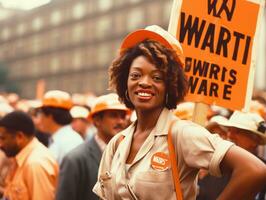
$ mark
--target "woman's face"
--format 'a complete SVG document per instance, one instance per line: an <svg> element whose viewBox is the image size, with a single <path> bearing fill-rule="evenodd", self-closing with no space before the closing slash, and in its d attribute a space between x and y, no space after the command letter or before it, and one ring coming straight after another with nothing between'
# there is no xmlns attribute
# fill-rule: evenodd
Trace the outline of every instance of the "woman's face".
<svg viewBox="0 0 266 200"><path fill-rule="evenodd" d="M164 74L153 64L149 62L145 56L137 56L133 61L130 67L128 79L127 83L128 93L130 99L136 110L141 109L139 110L144 110L161 109L165 104L165 93L166 91Z"/></svg>

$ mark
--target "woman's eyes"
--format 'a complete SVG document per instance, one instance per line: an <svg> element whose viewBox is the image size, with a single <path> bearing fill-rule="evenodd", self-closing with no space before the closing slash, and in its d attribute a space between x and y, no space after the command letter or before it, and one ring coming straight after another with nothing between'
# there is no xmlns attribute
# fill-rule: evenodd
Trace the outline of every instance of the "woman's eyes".
<svg viewBox="0 0 266 200"><path fill-rule="evenodd" d="M140 77L141 79L142 74L133 72L134 73L130 73L129 75L130 79L135 80L139 79ZM154 82L159 82L164 80L162 75L155 75L157 74L151 76L152 80L156 81Z"/></svg>
<svg viewBox="0 0 266 200"><path fill-rule="evenodd" d="M131 79L136 80L134 79L138 79L141 75L138 73L130 73L130 75L129 75Z"/></svg>
<svg viewBox="0 0 266 200"><path fill-rule="evenodd" d="M154 75L153 78L154 81L162 81L163 79L163 77L159 75Z"/></svg>

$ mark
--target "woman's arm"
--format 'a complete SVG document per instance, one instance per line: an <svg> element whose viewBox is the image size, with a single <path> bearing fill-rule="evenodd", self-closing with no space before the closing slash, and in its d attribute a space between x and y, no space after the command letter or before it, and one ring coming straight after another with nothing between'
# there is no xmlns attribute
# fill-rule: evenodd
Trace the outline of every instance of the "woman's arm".
<svg viewBox="0 0 266 200"><path fill-rule="evenodd" d="M266 166L263 162L253 155L247 151L241 148L236 146L232 146L228 151L222 161L220 166L223 174L226 173L232 173L231 178L228 184L217 200L240 199L247 200L251 199L253 200L256 194L265 186L266 182Z"/></svg>

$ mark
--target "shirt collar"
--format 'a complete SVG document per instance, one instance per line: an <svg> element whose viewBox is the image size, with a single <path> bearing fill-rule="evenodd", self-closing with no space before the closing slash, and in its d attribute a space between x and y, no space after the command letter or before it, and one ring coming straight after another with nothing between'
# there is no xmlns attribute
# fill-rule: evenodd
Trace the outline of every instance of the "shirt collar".
<svg viewBox="0 0 266 200"><path fill-rule="evenodd" d="M62 140L60 139L62 134L63 136L64 134L64 132L68 130L66 129L70 129L70 125L67 125L63 126L56 131L51 137L51 139L53 142L57 140L57 139Z"/></svg>
<svg viewBox="0 0 266 200"><path fill-rule="evenodd" d="M103 152L107 144L97 135L99 134L95 134L94 137L95 140L99 147L101 151L102 152Z"/></svg>
<svg viewBox="0 0 266 200"><path fill-rule="evenodd" d="M35 146L36 146L38 142L37 138L34 137L15 157L15 159L19 167L21 167L24 162L29 155L32 151Z"/></svg>
<svg viewBox="0 0 266 200"><path fill-rule="evenodd" d="M158 119L154 129L152 130L151 134L156 135L154 136L167 135L168 133L168 131L171 121L175 119L179 119L169 110L170 109L164 108L160 114L159 118ZM135 125L136 127L137 120L136 120L128 127L129 129L134 130ZM122 134L124 136L126 136L127 132L128 131L123 131Z"/></svg>

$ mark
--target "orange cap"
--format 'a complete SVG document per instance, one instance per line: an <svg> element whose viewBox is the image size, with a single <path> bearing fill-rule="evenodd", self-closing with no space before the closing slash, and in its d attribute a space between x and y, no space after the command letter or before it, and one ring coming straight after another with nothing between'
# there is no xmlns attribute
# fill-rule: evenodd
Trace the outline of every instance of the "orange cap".
<svg viewBox="0 0 266 200"><path fill-rule="evenodd" d="M182 65L183 67L184 63L184 60L183 51L182 47L180 43L175 37L165 30L159 26L155 25L150 25L152 26L148 26L144 29L141 29L131 33L128 35L126 37L123 41L120 48L120 52L124 52L124 49L130 48L146 39L151 39L156 41L167 47L172 49L176 52L178 60Z"/></svg>
<svg viewBox="0 0 266 200"><path fill-rule="evenodd" d="M73 105L70 95L66 92L58 90L53 90L46 92L43 99L42 100L42 107L52 107L61 108L69 110Z"/></svg>
<svg viewBox="0 0 266 200"><path fill-rule="evenodd" d="M91 109L91 111L89 117L90 118L91 118L97 113L102 112L100 111L111 110L119 110L126 111L128 114L130 111L124 104L120 103L119 98L118 100L118 95L114 93L110 93L110 94L99 96L101 97L96 98L96 99Z"/></svg>

